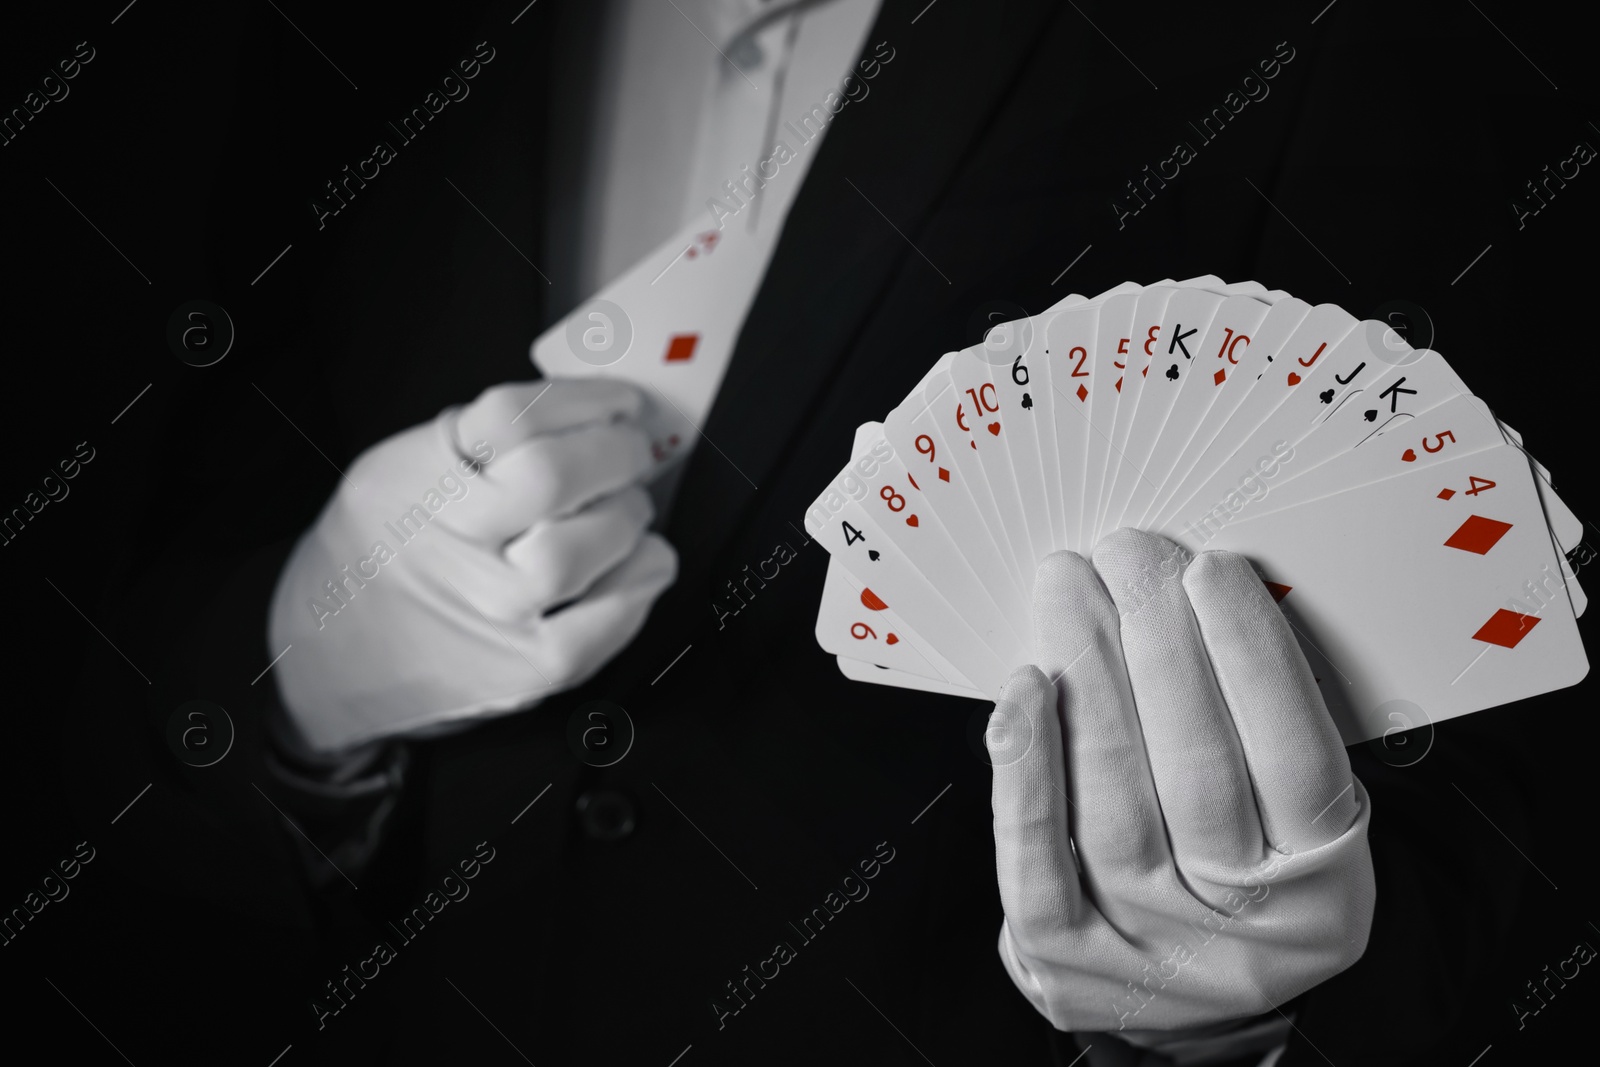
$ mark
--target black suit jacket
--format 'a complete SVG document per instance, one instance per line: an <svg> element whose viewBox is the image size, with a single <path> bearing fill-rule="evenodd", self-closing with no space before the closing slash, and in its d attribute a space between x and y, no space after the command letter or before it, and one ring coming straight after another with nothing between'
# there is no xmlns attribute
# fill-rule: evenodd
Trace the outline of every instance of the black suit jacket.
<svg viewBox="0 0 1600 1067"><path fill-rule="evenodd" d="M206 935L151 930L112 907L87 930L128 939L124 956L158 961L194 1007L196 1050L252 1026L265 1053L389 1063L528 1058L535 1062L1058 1062L1079 1054L1016 994L999 962L987 770L979 741L986 705L846 682L811 634L826 555L803 534L803 509L846 458L852 427L887 412L940 352L966 345L998 301L1036 314L1070 292L1205 273L1253 279L1363 314L1398 296L1476 332L1439 344L1486 394L1520 310L1492 294L1538 295L1525 250L1479 262L1458 286L1449 281L1487 243L1508 244L1507 176L1570 125L1471 10L1432 20L1343 2L1316 19L1269 5L1165 12L1033 2L992 6L886 0L868 42L888 41L896 58L834 121L801 191L703 432L664 531L680 553L680 576L634 644L582 690L459 735L418 745L384 849L357 889L308 890L261 761L265 599L283 552L359 449L499 380L529 376L526 343L567 308L528 266L571 241L540 209L572 182L557 136L580 89L585 12L549 1L434 14L423 25L351 12L305 29L362 84L352 92L269 10L235 26L236 98L220 107L223 150L202 183L210 192L206 281L241 322L239 355L161 401L153 463L185 464L197 493L174 502L162 530L136 532L137 559L108 605L136 662L160 664L137 718L110 650L89 649L90 755L63 772L85 814L156 781L121 876L151 915L201 915ZM1509 1038L1462 1020L1514 996L1525 961L1506 941L1524 881L1539 879L1458 798L1454 782L1517 840L1536 790L1506 709L1438 727L1427 759L1405 769L1353 752L1371 795L1380 902L1367 957L1299 1001L1284 1063L1421 1061ZM480 39L497 49L472 90L320 229L308 202ZM208 770L177 766L160 739L176 700L196 695L225 704L240 728L238 755ZM621 706L632 726L626 757L604 769L579 759L570 732L593 699ZM482 841L495 857L414 939L401 924ZM139 972L126 962L88 980L104 1013ZM370 982L349 984L380 940L397 951ZM1175 179L1149 179L1181 140L1194 152ZM1551 954L1575 922L1553 921L1526 952ZM874 868L865 897L841 903L842 878ZM781 545L795 554L772 578L744 583ZM628 825L620 838L595 827L599 805ZM1215 108L1230 113L1219 133L1198 130ZM1508 419L1529 400L1505 383ZM748 603L724 615L730 581Z"/></svg>

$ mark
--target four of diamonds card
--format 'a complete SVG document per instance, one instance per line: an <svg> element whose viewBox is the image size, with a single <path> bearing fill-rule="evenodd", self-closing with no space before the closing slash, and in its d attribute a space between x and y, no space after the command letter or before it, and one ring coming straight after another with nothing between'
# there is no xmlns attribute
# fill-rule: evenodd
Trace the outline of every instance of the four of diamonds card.
<svg viewBox="0 0 1600 1067"><path fill-rule="evenodd" d="M1553 490L1550 475L1521 449L1521 437L1470 392L1438 352L1410 349L1388 325L1252 284L1207 277L1142 286L1128 282L1094 298L1072 296L1040 315L995 327L980 345L943 356L885 420L859 428L851 460L807 511L807 529L832 554L815 632L850 679L993 701L1012 668L1033 661L1032 587L1038 562L1055 550L1089 553L1101 537L1124 526L1160 533L1190 552L1224 548L1249 557L1294 628L1346 744L1509 702L1577 683L1588 671L1575 620L1587 603L1565 556L1581 542L1581 524Z"/></svg>

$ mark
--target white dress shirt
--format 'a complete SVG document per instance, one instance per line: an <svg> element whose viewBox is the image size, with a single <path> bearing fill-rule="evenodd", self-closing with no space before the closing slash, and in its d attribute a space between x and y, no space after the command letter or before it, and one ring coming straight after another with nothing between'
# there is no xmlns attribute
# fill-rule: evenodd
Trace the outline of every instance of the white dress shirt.
<svg viewBox="0 0 1600 1067"><path fill-rule="evenodd" d="M769 156L782 122L836 91L854 68L880 4L877 0L618 0L605 10L590 122L590 138L579 164L585 176L576 206L580 236L576 269L582 298L594 293L695 218L716 224L706 201L725 196L724 185ZM817 152L821 137L797 149L798 155L759 196L743 223L777 227Z"/></svg>

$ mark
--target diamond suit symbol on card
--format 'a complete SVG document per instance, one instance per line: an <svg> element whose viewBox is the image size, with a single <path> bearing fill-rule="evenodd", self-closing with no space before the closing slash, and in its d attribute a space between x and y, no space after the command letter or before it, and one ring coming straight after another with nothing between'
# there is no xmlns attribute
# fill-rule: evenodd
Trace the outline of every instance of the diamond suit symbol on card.
<svg viewBox="0 0 1600 1067"><path fill-rule="evenodd" d="M698 235L696 239L699 249L692 243L684 252L687 259L695 259L698 251L709 254L713 251L720 237L720 233L716 231L708 231Z"/></svg>
<svg viewBox="0 0 1600 1067"><path fill-rule="evenodd" d="M1538 617L1527 615L1506 609L1499 609L1489 619L1472 637L1476 640L1512 649L1541 621Z"/></svg>
<svg viewBox="0 0 1600 1067"><path fill-rule="evenodd" d="M1272 596L1275 602L1281 602L1287 594L1291 591L1292 587L1272 582L1264 582L1264 585Z"/></svg>
<svg viewBox="0 0 1600 1067"><path fill-rule="evenodd" d="M678 334L671 338L664 358L664 362L685 362L692 359L699 340L699 334Z"/></svg>
<svg viewBox="0 0 1600 1067"><path fill-rule="evenodd" d="M1438 499L1447 501L1453 498L1456 494L1454 490L1449 488L1444 488L1437 495Z"/></svg>
<svg viewBox="0 0 1600 1067"><path fill-rule="evenodd" d="M1080 402L1086 400L1088 394L1087 390L1081 383L1075 392Z"/></svg>
<svg viewBox="0 0 1600 1067"><path fill-rule="evenodd" d="M941 466L938 471L938 476L941 481L948 482L950 481L950 473L947 468Z"/></svg>
<svg viewBox="0 0 1600 1067"><path fill-rule="evenodd" d="M1472 514L1443 544L1446 546L1481 555L1487 554L1512 527L1511 524Z"/></svg>
<svg viewBox="0 0 1600 1067"><path fill-rule="evenodd" d="M1214 384L1219 386L1226 380L1226 373L1225 369L1218 369L1214 375Z"/></svg>

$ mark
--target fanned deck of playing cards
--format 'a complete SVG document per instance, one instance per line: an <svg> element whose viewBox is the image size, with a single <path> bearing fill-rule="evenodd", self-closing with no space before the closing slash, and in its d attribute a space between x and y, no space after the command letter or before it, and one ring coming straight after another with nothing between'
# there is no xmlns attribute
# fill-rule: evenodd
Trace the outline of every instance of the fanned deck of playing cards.
<svg viewBox="0 0 1600 1067"><path fill-rule="evenodd" d="M1358 320L1333 304L1312 305L1255 283L1226 284L1210 276L1141 286L1128 282L1094 298L1071 296L1040 315L996 326L978 346L942 356L884 421L859 428L851 460L808 510L806 527L831 555L816 631L819 643L856 680L993 701L1012 668L1033 661L1032 586L1038 561L1062 548L1088 555L1101 537L1124 526L1160 533L1190 552L1227 548L1251 559L1293 626L1344 740L1350 744L1576 684L1588 670L1576 623L1587 603L1565 557L1581 541L1581 525L1512 431L1468 390L1438 352L1412 349L1384 322Z"/></svg>

